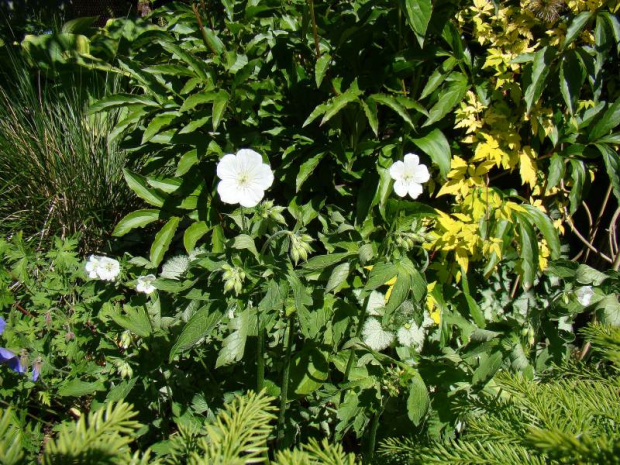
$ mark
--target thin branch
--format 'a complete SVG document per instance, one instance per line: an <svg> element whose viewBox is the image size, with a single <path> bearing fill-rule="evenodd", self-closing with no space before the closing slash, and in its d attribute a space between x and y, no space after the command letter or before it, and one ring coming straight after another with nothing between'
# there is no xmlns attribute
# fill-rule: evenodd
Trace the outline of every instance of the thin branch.
<svg viewBox="0 0 620 465"><path fill-rule="evenodd" d="M314 0L308 0L312 24L313 34L317 59L320 58L321 54L320 50L318 34L317 26L314 9Z"/></svg>
<svg viewBox="0 0 620 465"><path fill-rule="evenodd" d="M576 228L570 216L564 207L565 218L571 230L581 241L584 245L594 252L599 256L610 263L614 263L612 259L594 247ZM618 255L619 259L620 259L620 254Z"/></svg>

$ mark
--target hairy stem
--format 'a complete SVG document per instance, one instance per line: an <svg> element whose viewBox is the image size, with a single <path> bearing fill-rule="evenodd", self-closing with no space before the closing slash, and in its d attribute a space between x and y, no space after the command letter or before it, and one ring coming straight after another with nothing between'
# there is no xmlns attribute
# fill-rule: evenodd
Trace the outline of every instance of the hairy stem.
<svg viewBox="0 0 620 465"><path fill-rule="evenodd" d="M279 450L283 447L284 435L284 428L288 395L289 379L291 356L293 342L294 338L293 336L295 325L294 314L289 317L288 331L285 341L285 348L286 352L285 357L285 363L282 377L281 388L280 405L278 421L276 446Z"/></svg>

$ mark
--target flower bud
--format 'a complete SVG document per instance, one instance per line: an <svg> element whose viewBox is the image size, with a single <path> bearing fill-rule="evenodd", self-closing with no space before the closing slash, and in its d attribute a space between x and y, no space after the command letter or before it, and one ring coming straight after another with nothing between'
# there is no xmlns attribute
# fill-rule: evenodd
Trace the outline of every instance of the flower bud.
<svg viewBox="0 0 620 465"><path fill-rule="evenodd" d="M224 281L224 292L226 293L234 290L237 295L242 291L242 286L246 276L244 270L239 267L233 267L227 264L226 264L221 267L224 271L222 276Z"/></svg>

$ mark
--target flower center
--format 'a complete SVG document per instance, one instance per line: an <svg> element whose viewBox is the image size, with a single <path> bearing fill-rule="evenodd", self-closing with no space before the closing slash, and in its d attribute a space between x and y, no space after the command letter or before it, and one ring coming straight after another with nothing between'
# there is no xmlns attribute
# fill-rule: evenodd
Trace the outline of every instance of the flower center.
<svg viewBox="0 0 620 465"><path fill-rule="evenodd" d="M240 186L245 187L248 185L250 180L248 174L244 173L240 175L238 179L238 182Z"/></svg>

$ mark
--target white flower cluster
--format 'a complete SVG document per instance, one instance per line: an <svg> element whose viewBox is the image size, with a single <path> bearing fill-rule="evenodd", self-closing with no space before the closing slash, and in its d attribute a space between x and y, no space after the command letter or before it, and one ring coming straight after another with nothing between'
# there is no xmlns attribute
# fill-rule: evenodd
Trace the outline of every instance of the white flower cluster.
<svg viewBox="0 0 620 465"><path fill-rule="evenodd" d="M115 281L120 272L120 263L116 260L108 257L102 256L91 255L85 266L85 269L90 279L99 279L107 281Z"/></svg>

